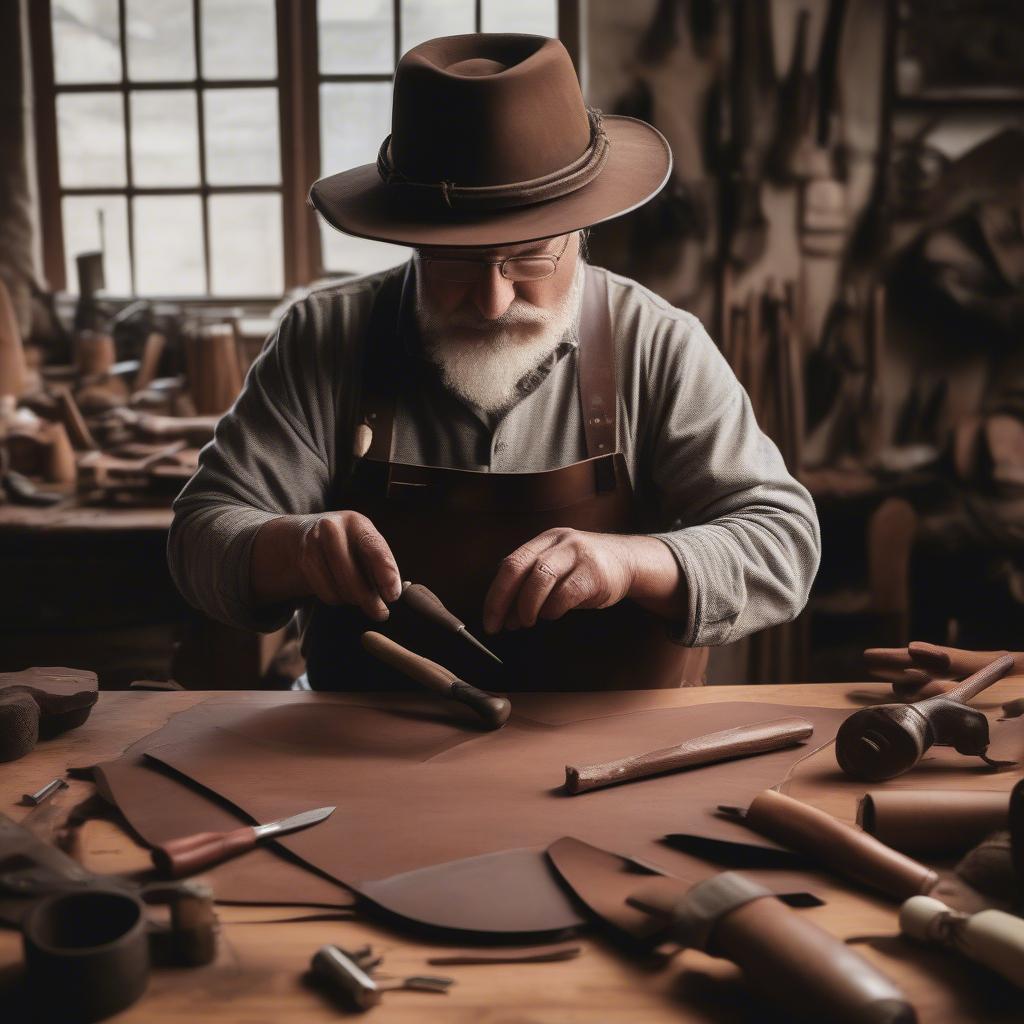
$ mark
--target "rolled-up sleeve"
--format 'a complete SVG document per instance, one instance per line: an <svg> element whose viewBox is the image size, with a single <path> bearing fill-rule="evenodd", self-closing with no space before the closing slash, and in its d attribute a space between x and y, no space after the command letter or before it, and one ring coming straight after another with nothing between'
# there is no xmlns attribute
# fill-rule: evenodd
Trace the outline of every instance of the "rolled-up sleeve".
<svg viewBox="0 0 1024 1024"><path fill-rule="evenodd" d="M680 642L694 646L719 645L794 618L806 603L820 558L820 537L816 512L810 494L788 471L777 448L757 425L748 396L696 317L667 306L647 335L641 371L646 427L644 445L650 473L670 529L654 534L671 548L688 585L688 618L679 631Z"/></svg>
<svg viewBox="0 0 1024 1024"><path fill-rule="evenodd" d="M335 426L334 391L323 382L332 380L331 347L321 343L325 329L323 304L310 298L290 308L249 372L237 401L218 423L213 440L201 451L198 469L174 503L174 518L167 547L170 571L185 600L219 621L241 628L268 632L286 623L295 609L290 606L258 607L253 599L250 580L250 555L256 534L266 522L284 515L315 514L324 509L332 468Z"/></svg>

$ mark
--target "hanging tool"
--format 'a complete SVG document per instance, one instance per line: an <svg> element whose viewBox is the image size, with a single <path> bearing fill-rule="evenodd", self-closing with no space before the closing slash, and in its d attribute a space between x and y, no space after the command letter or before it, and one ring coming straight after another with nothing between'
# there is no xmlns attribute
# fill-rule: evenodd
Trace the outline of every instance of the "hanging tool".
<svg viewBox="0 0 1024 1024"><path fill-rule="evenodd" d="M441 627L462 636L479 650L494 659L498 664L502 664L501 660L480 641L470 633L464 623L448 610L440 599L424 585L403 580L402 593L399 599L411 610L416 612Z"/></svg>
<svg viewBox="0 0 1024 1024"><path fill-rule="evenodd" d="M151 854L154 866L175 878L196 872L253 848L259 841L308 827L328 818L335 810L334 805L308 811L261 825L245 827L229 832L204 832L172 840L153 848Z"/></svg>
<svg viewBox="0 0 1024 1024"><path fill-rule="evenodd" d="M366 631L362 637L363 647L372 655L428 689L461 703L472 709L484 722L488 728L496 729L505 724L511 712L511 704L507 698L493 696L460 679L442 666L409 650L388 637L374 631Z"/></svg>

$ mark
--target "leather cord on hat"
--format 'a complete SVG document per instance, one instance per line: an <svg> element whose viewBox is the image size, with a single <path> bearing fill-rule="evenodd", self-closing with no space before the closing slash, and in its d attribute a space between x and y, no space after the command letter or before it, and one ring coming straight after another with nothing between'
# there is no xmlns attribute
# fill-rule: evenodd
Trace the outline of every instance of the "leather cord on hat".
<svg viewBox="0 0 1024 1024"><path fill-rule="evenodd" d="M386 137L378 152L377 169L382 180L388 185L439 192L443 203L449 208L491 210L523 206L559 197L574 192L593 181L602 171L608 157L610 142L603 128L601 112L588 107L591 135L590 143L582 155L570 164L546 175L525 181L491 186L459 186L449 180L434 182L420 182L409 179L395 168L391 160L391 134Z"/></svg>

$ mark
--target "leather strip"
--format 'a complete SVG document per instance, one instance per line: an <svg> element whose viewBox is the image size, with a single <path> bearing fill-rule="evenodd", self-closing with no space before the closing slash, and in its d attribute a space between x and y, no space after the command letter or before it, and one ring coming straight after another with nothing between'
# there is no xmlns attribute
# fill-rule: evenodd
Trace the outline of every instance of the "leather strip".
<svg viewBox="0 0 1024 1024"><path fill-rule="evenodd" d="M674 905L671 932L673 938L685 947L701 950L707 950L715 925L726 915L750 902L774 895L771 891L742 874L735 872L724 872L697 884L688 890Z"/></svg>
<svg viewBox="0 0 1024 1024"><path fill-rule="evenodd" d="M577 191L597 178L605 166L609 154L610 142L603 128L601 113L589 108L590 142L586 150L573 162L548 174L526 181L486 186L459 186L454 181L420 182L407 178L391 162L391 134L384 139L377 156L377 173L387 185L420 193L435 192L448 209L487 211L520 207L560 197Z"/></svg>
<svg viewBox="0 0 1024 1024"><path fill-rule="evenodd" d="M578 354L578 380L588 457L593 458L608 455L616 451L617 415L617 393L614 364L614 349L605 276L588 267L586 277L581 315L581 333Z"/></svg>

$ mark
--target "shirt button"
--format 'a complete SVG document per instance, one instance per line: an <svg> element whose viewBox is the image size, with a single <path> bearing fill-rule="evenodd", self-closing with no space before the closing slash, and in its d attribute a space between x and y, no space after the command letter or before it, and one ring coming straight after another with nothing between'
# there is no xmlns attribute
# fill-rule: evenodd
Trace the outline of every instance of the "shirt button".
<svg viewBox="0 0 1024 1024"><path fill-rule="evenodd" d="M507 442L501 441L495 445L494 450L495 454L499 455L504 454L508 447Z"/></svg>

